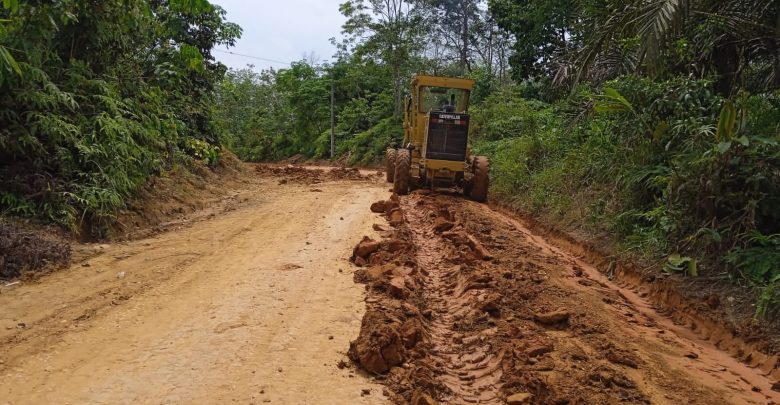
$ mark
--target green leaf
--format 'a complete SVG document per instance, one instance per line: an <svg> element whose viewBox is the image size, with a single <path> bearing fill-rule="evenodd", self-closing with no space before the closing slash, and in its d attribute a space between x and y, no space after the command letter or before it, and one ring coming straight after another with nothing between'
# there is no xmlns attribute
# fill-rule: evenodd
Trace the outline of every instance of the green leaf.
<svg viewBox="0 0 780 405"><path fill-rule="evenodd" d="M653 139L657 142L661 141L660 140L665 134L669 128L669 124L665 121L661 121L656 127L654 131L653 132Z"/></svg>
<svg viewBox="0 0 780 405"><path fill-rule="evenodd" d="M0 46L0 61L4 66L17 74L21 76L22 72L20 67L16 61L10 53L5 47Z"/></svg>
<svg viewBox="0 0 780 405"><path fill-rule="evenodd" d="M15 12L18 10L19 6L19 1L17 0L3 0L3 8L12 11L10 12Z"/></svg>
<svg viewBox="0 0 780 405"><path fill-rule="evenodd" d="M626 99L615 89L607 86L604 90L605 94L611 99L619 103L624 106L628 110L634 111L633 107L630 102Z"/></svg>
<svg viewBox="0 0 780 405"><path fill-rule="evenodd" d="M731 142L720 142L717 146L717 151L721 154L723 154L730 150L731 146Z"/></svg>
<svg viewBox="0 0 780 405"><path fill-rule="evenodd" d="M743 136L736 138L735 140L743 146L748 146L749 144L749 139L747 138L748 137L743 135Z"/></svg>
<svg viewBox="0 0 780 405"><path fill-rule="evenodd" d="M180 52L180 56L182 60L186 63L189 69L200 72L204 70L205 66L203 57L199 50L195 47L190 45L185 44L181 45Z"/></svg>
<svg viewBox="0 0 780 405"><path fill-rule="evenodd" d="M175 11L188 13L195 14L200 14L205 13L210 11L214 7L206 0L171 0L170 3L171 8Z"/></svg>
<svg viewBox="0 0 780 405"><path fill-rule="evenodd" d="M597 102L594 106L594 110L599 113L610 112L615 112L626 111L625 107L620 104L611 103L607 102Z"/></svg>
<svg viewBox="0 0 780 405"><path fill-rule="evenodd" d="M675 253L668 256L666 262L664 263L663 270L668 273L678 273L683 272L690 276L698 276L698 272L696 260L690 257L682 256L677 253Z"/></svg>
<svg viewBox="0 0 780 405"><path fill-rule="evenodd" d="M695 259L691 258L688 259L690 259L687 264L687 274L694 277L698 276L697 263Z"/></svg>
<svg viewBox="0 0 780 405"><path fill-rule="evenodd" d="M735 128L737 116L737 112L733 102L727 99L721 110L719 120L717 126L716 138L718 141L731 140L735 134Z"/></svg>

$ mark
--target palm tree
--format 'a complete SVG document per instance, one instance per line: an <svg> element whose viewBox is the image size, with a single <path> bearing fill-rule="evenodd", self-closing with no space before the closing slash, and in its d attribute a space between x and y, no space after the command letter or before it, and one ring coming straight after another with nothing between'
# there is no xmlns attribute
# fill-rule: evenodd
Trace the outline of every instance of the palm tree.
<svg viewBox="0 0 780 405"><path fill-rule="evenodd" d="M597 5L586 2L581 9L580 28L584 33L583 45L564 55L554 82L560 85L571 84L583 79L599 82L631 71L656 77L666 74L685 74L697 77L716 77L715 89L723 95L733 94L737 87L747 87L754 91L770 91L780 88L780 0L609 0L597 1Z"/></svg>

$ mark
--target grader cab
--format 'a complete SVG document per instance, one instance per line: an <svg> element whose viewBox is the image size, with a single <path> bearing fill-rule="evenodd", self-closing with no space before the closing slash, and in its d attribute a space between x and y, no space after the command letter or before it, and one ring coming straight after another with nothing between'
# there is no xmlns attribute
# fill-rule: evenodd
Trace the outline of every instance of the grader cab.
<svg viewBox="0 0 780 405"><path fill-rule="evenodd" d="M407 194L411 188L444 186L461 188L464 194L477 201L486 201L489 183L489 163L487 157L471 155L468 145L469 127L470 118L468 112L469 95L474 86L474 80L467 79L417 75L411 83L411 94L405 99L404 126L404 137L402 147L397 149L389 148L386 152L387 181L392 182L394 191L398 194Z"/></svg>

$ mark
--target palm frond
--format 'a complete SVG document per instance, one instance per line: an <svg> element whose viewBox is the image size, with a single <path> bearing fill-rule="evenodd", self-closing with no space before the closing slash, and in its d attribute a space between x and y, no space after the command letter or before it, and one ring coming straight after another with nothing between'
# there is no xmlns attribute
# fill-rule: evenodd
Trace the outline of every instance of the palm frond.
<svg viewBox="0 0 780 405"><path fill-rule="evenodd" d="M638 33L641 39L642 47L642 56L651 64L655 64L667 38L681 30L688 15L691 4L690 0L658 0L647 3L644 7L640 7L639 11L633 22L638 28Z"/></svg>

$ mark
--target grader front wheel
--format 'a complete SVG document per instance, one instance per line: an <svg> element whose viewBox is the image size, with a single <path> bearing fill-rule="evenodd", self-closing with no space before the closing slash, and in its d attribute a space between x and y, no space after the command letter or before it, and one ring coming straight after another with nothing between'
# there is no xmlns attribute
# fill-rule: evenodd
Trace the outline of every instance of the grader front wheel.
<svg viewBox="0 0 780 405"><path fill-rule="evenodd" d="M470 196L474 201L483 202L487 200L489 184L489 161L487 157L483 156L476 156L473 161L472 166L473 179L469 189Z"/></svg>
<svg viewBox="0 0 780 405"><path fill-rule="evenodd" d="M387 182L392 183L394 182L395 165L396 157L396 150L389 147L386 151L385 156L386 178Z"/></svg>
<svg viewBox="0 0 780 405"><path fill-rule="evenodd" d="M401 195L408 195L411 175L411 157L409 149L398 149L396 152L394 179L394 185L393 189L396 194Z"/></svg>

